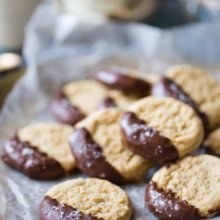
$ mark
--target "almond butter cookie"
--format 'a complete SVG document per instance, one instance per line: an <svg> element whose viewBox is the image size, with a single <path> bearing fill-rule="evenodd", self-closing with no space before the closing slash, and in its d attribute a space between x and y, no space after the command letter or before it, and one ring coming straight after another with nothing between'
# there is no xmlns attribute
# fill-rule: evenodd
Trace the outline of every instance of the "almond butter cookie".
<svg viewBox="0 0 220 220"><path fill-rule="evenodd" d="M78 168L91 177L96 177L106 179L116 183L123 183L137 181L143 178L146 174L150 166L150 163L141 157L133 153L126 147L121 138L120 127L119 123L123 113L120 109L108 108L110 109L101 110L94 113L76 125L76 129L71 136L70 141L71 149L76 161Z"/></svg>
<svg viewBox="0 0 220 220"><path fill-rule="evenodd" d="M40 220L64 220L68 219L77 220L130 220L132 212L132 205L130 200L126 193L121 189L117 186L105 180L96 179L94 178L84 179L76 179L67 181L59 184L53 187L46 194L40 206Z"/></svg>
<svg viewBox="0 0 220 220"><path fill-rule="evenodd" d="M219 171L220 167L220 159L210 155L199 155L201 156L188 157L173 164L162 168L153 175L152 179L147 187L145 200L148 207L155 215L161 219L168 220L198 220L212 217L220 212L220 194L217 192L220 188L220 175Z"/></svg>
<svg viewBox="0 0 220 220"><path fill-rule="evenodd" d="M96 73L95 77L98 81L107 86L110 88L122 91L127 94L127 93L136 95L138 97L144 97L149 95L150 94L151 84L146 80L146 76L145 79L142 74L138 74L138 72L129 69L116 67L115 67L110 68L105 70L101 70Z"/></svg>
<svg viewBox="0 0 220 220"><path fill-rule="evenodd" d="M167 77L171 79L179 85L191 98L198 106L201 112L205 113L208 119L210 129L217 128L220 124L220 119L219 115L220 109L220 86L219 82L212 77L212 76L203 70L195 67L185 66L177 66L170 68L167 72Z"/></svg>
<svg viewBox="0 0 220 220"><path fill-rule="evenodd" d="M55 123L42 122L29 125L19 129L13 138L6 142L3 151L3 161L10 166L24 173L28 176L35 179L39 179L46 180L53 179L64 176L74 170L75 166L75 161L71 153L69 146L69 137L73 131L72 127L68 125Z"/></svg>
<svg viewBox="0 0 220 220"><path fill-rule="evenodd" d="M97 109L99 103L103 101L108 95L108 89L104 86L93 80L87 79L85 80L75 81L68 83L64 85L59 93L54 99L52 105L52 111L57 120L63 123L74 125L78 122Z"/></svg>
<svg viewBox="0 0 220 220"><path fill-rule="evenodd" d="M201 120L194 110L189 105L172 98L167 98L147 97L133 104L123 116L121 121L122 137L129 148L135 153L156 163L163 164L185 156L198 148L202 142L204 137L204 132Z"/></svg>

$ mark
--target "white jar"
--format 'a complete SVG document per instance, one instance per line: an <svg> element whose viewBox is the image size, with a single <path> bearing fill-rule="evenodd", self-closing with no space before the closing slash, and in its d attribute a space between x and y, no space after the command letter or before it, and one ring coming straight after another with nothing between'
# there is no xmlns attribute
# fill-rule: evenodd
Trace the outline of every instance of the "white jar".
<svg viewBox="0 0 220 220"><path fill-rule="evenodd" d="M111 18L115 18L125 20L140 20L146 18L154 12L157 4L157 0L57 0L61 8L65 11L73 14L79 18L86 20L91 21L91 19L98 20L105 20Z"/></svg>
<svg viewBox="0 0 220 220"><path fill-rule="evenodd" d="M40 0L0 0L0 48L4 48L8 50L12 50L21 48L22 46L24 35L24 29L27 22L32 13L35 8L40 2Z"/></svg>

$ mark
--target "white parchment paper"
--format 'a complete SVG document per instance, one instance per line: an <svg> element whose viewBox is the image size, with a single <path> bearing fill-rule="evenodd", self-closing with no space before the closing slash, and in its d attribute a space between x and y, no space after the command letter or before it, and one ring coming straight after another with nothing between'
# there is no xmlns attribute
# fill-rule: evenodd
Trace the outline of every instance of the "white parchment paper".
<svg viewBox="0 0 220 220"><path fill-rule="evenodd" d="M197 24L182 28L163 31L155 28L140 24L120 24L108 23L90 24L82 23L72 16L61 14L54 9L45 4L38 8L27 27L24 53L28 66L28 70L24 77L17 82L7 99L0 115L0 152L6 139L12 136L19 127L34 121L51 121L53 118L50 113L50 104L53 96L63 83L69 80L76 80L88 77L92 73L97 69L113 65L125 66L135 68L147 72L158 74L162 74L171 64L184 64L189 63L201 66L208 70L220 80L220 65L219 61L220 53L220 20L212 23ZM31 180L25 176L7 167L0 160L0 219L5 220L33 220L38 219L38 206L46 191L55 184L64 180L47 182ZM132 200L134 208L133 220L151 220L155 219L144 207L144 193L146 185L143 183L133 185L123 186L130 196ZM77 173L67 178L77 178L83 174Z"/></svg>

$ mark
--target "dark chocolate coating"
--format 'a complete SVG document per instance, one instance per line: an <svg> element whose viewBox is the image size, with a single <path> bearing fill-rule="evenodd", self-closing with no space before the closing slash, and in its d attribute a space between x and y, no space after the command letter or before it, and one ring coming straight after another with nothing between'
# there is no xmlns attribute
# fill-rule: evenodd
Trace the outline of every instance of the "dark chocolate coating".
<svg viewBox="0 0 220 220"><path fill-rule="evenodd" d="M162 77L152 88L152 94L153 96L162 97L171 97L181 101L187 104L193 108L199 116L201 118L204 128L205 136L206 138L209 132L209 125L207 117L205 113L201 112L201 111L196 103L191 99L189 94L188 94L178 85L173 81L170 79L166 77Z"/></svg>
<svg viewBox="0 0 220 220"><path fill-rule="evenodd" d="M178 152L169 139L159 134L154 128L150 127L142 120L138 118L135 114L131 112L126 112L123 116L120 123L121 124L122 136L124 141L131 151L155 163L159 164L163 164L174 161L179 158Z"/></svg>
<svg viewBox="0 0 220 220"><path fill-rule="evenodd" d="M102 153L102 150L98 143L97 143L92 139L91 135L86 128L80 128L76 129L74 133L72 134L70 138L70 142L71 150L75 158L76 162L77 165L80 170L89 176L108 180L115 183L121 184L125 182L124 178L121 175L110 163L108 163Z"/></svg>
<svg viewBox="0 0 220 220"><path fill-rule="evenodd" d="M148 96L150 93L151 88L151 84L143 80L126 75L127 74L120 73L120 71L116 71L112 69L108 70L105 70L97 72L95 76L96 80L97 80L105 85L110 87L116 89L120 90L124 92L132 93L138 96L143 97Z"/></svg>
<svg viewBox="0 0 220 220"><path fill-rule="evenodd" d="M193 206L188 204L186 201L182 201L170 190L166 192L162 189L158 188L156 183L152 181L148 184L146 191L145 198L146 204L151 212L155 214L158 218L165 220L197 220L205 218L200 215L199 214L198 209Z"/></svg>
<svg viewBox="0 0 220 220"><path fill-rule="evenodd" d="M98 110L99 109L114 108L118 106L117 105L114 100L114 99L110 97L106 97L98 106Z"/></svg>
<svg viewBox="0 0 220 220"><path fill-rule="evenodd" d="M61 177L65 175L65 172L59 162L45 154L46 153L39 152L37 148L33 147L27 142L21 142L16 136L5 143L4 147L3 152L2 160L8 165L22 172L28 176L34 179L43 180L48 180L57 178Z"/></svg>
<svg viewBox="0 0 220 220"><path fill-rule="evenodd" d="M86 215L81 212L78 211L71 206L64 204L59 204L57 200L52 198L48 196L45 196L44 200L41 203L39 212L40 220L102 220L104 219L94 217L90 215Z"/></svg>
<svg viewBox="0 0 220 220"><path fill-rule="evenodd" d="M77 107L72 105L71 104L65 95L61 91L54 99L52 103L52 112L58 121L64 123L72 125L74 125L78 122L86 117L84 113L80 111L81 110Z"/></svg>

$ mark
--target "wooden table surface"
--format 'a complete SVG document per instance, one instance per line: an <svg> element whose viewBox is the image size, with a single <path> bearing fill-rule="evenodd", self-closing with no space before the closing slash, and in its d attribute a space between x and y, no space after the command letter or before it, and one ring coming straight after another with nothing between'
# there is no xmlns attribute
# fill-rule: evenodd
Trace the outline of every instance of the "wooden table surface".
<svg viewBox="0 0 220 220"><path fill-rule="evenodd" d="M5 99L5 98L7 95L11 90L16 81L24 74L25 70L26 69L22 68L21 69L14 71L8 72L1 75L0 76L0 108L1 108Z"/></svg>

